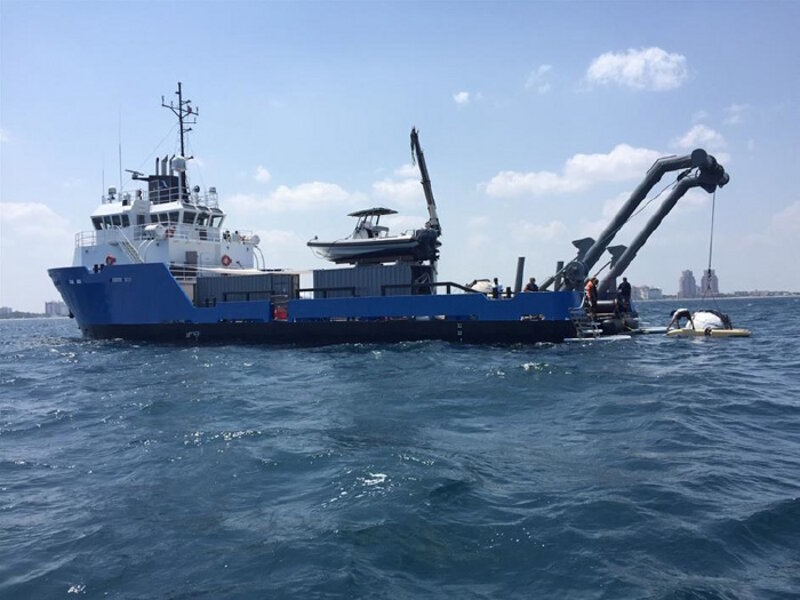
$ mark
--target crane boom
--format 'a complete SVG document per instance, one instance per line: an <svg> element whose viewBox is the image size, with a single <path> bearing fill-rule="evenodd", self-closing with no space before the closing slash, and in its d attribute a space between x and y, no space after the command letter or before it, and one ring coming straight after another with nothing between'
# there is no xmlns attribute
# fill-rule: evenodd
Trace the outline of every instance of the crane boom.
<svg viewBox="0 0 800 600"><path fill-rule="evenodd" d="M412 162L416 162L419 168L421 176L421 183L423 188L429 214L429 219L426 226L441 234L441 228L437 213L435 200L433 194L430 180L422 149L419 142L417 128L412 128L410 136L411 140L412 158Z"/></svg>
<svg viewBox="0 0 800 600"><path fill-rule="evenodd" d="M628 220L653 187L657 184L666 172L687 169L710 169L718 163L702 149L696 149L691 154L683 156L672 156L660 158L651 166L642 182L635 188L630 197L595 241L588 238L574 243L579 250L578 257L566 265L559 274L564 276L559 289L581 289L586 277L613 240L616 234ZM548 278L539 288L545 290L555 281L556 276Z"/></svg>

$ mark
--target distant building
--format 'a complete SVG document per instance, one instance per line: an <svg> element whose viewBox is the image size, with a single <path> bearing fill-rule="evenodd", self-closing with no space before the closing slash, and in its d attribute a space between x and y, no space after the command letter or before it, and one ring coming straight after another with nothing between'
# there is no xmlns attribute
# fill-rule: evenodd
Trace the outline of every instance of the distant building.
<svg viewBox="0 0 800 600"><path fill-rule="evenodd" d="M680 277L677 298L693 298L697 297L697 284L694 276L692 270L684 270Z"/></svg>
<svg viewBox="0 0 800 600"><path fill-rule="evenodd" d="M2 306L4 307L0 307L0 317L8 316L13 312L13 308Z"/></svg>
<svg viewBox="0 0 800 600"><path fill-rule="evenodd" d="M69 316L69 310L64 302L56 301L45 302L45 315L50 317L57 316Z"/></svg>
<svg viewBox="0 0 800 600"><path fill-rule="evenodd" d="M632 288L632 297L641 300L655 300L663 298L663 293L661 289L644 285L640 287L634 286Z"/></svg>
<svg viewBox="0 0 800 600"><path fill-rule="evenodd" d="M704 294L710 292L715 295L719 295L718 279L714 269L707 270L704 270L701 280L701 292Z"/></svg>

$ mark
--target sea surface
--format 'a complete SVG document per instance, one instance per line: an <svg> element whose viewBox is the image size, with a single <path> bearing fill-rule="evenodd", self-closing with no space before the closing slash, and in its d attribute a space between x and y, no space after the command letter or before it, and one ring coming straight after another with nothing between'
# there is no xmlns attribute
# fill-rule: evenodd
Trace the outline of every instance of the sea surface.
<svg viewBox="0 0 800 600"><path fill-rule="evenodd" d="M629 340L552 345L482 347L429 342L388 345L346 345L312 349L225 345L163 345L83 340L74 322L68 319L0 321L0 598L457 598L760 599L800 597L800 298L719 300L719 307L754 335L746 339L673 339L654 334ZM675 300L639 304L644 323L665 326Z"/></svg>

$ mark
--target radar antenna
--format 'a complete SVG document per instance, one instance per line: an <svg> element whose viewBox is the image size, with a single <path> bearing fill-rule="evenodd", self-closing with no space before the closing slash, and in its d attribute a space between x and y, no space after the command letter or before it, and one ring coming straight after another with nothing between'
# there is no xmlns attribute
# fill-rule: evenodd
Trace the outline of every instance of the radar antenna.
<svg viewBox="0 0 800 600"><path fill-rule="evenodd" d="M191 106L191 99L184 100L182 93L182 83L178 82L178 87L175 93L178 97L178 102L176 106L172 100L167 105L162 95L162 107L170 109L178 118L180 127L180 151L181 155L186 161L192 157L186 157L185 146L185 134L193 130L187 126L196 124L196 118L199 114L199 110ZM180 172L180 179L181 191L186 190L186 170Z"/></svg>

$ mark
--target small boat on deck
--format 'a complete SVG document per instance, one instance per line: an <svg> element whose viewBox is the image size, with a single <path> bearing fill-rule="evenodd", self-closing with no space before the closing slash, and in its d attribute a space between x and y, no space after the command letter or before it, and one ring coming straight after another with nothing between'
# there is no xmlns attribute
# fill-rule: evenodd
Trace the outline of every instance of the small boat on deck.
<svg viewBox="0 0 800 600"><path fill-rule="evenodd" d="M397 211L382 207L377 207L351 213L347 215L358 219L354 230L350 236L336 241L323 241L315 238L306 243L317 256L335 263L377 263L401 261L434 261L438 258L439 232L429 226L395 235L390 235L388 226L380 225L380 217L387 215L397 214Z"/></svg>
<svg viewBox="0 0 800 600"><path fill-rule="evenodd" d="M421 181L429 215L429 219L422 228L409 231L399 235L390 235L388 227L380 224L380 217L398 213L390 208L378 207L354 212L347 215L359 219L351 236L333 241L321 241L316 237L306 243L317 256L335 263L368 264L398 262L417 262L430 261L434 268L439 256L441 229L426 163L418 137L418 131L413 127L410 138L413 162L417 164L420 171Z"/></svg>

